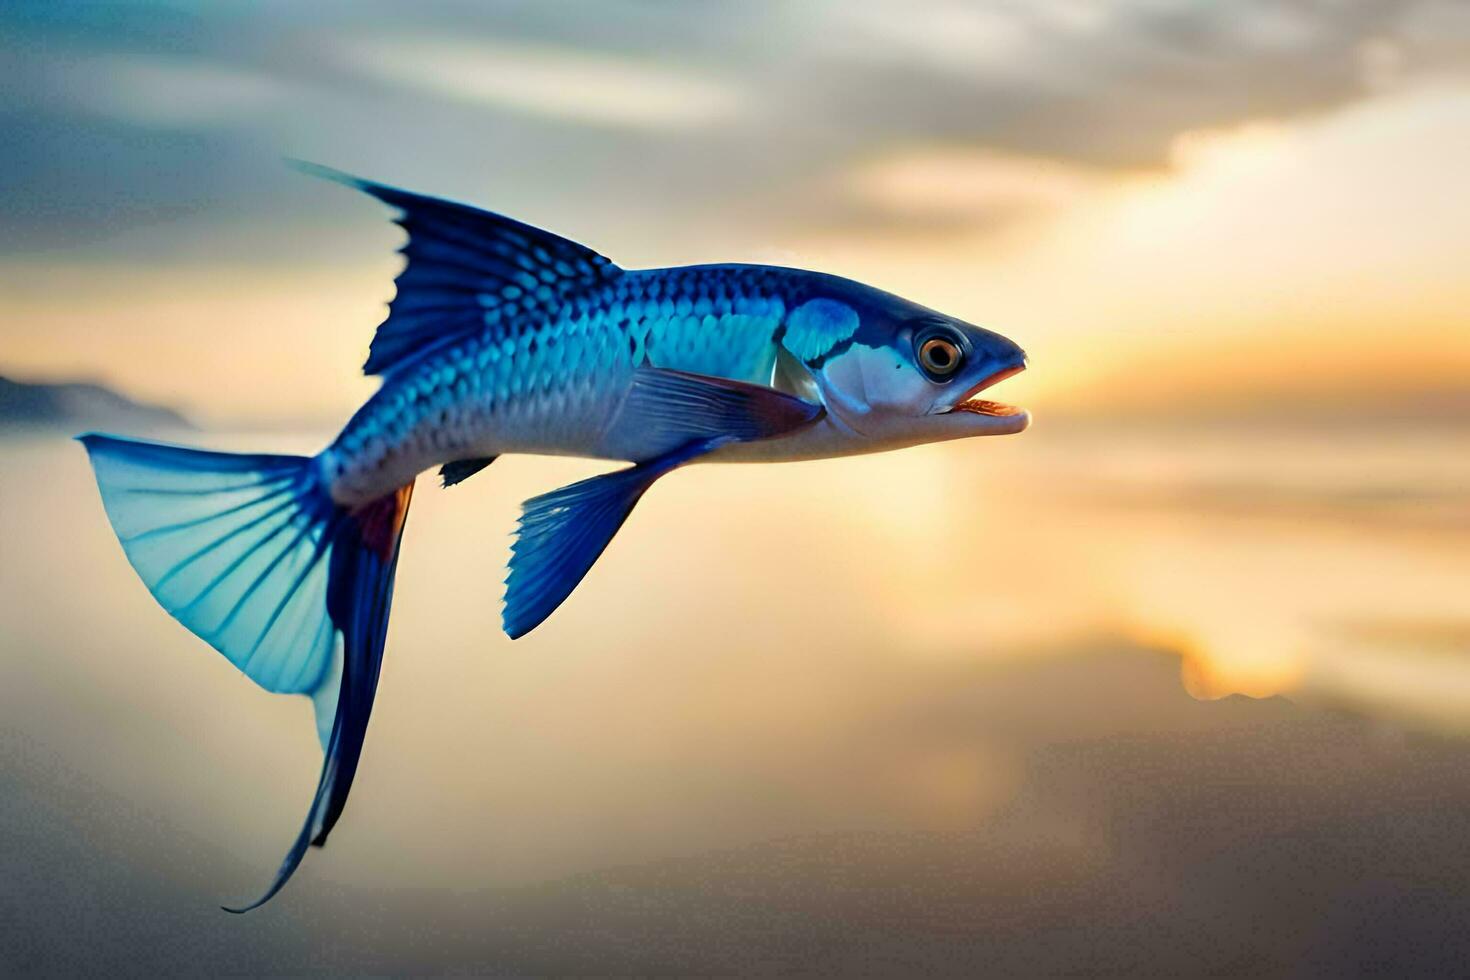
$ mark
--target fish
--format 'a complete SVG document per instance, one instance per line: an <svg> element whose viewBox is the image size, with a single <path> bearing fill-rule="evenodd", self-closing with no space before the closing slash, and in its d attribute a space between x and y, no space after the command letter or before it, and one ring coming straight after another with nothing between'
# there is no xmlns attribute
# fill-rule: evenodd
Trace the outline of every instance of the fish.
<svg viewBox="0 0 1470 980"><path fill-rule="evenodd" d="M503 628L513 640L531 632L569 598L653 482L694 462L777 462L869 453L956 439L1019 433L1029 426L1028 412L979 395L1027 366L1025 351L1006 337L859 282L819 272L750 263L626 270L588 247L500 214L304 163L304 170L377 198L407 235L393 299L371 342L364 372L382 379L379 387L316 456L229 453L89 432L78 437L88 455L107 516L129 562L162 608L266 691L311 697L324 761L305 822L263 895L226 911L245 912L271 900L294 874L310 846L323 846L340 817L357 771L379 679L400 544L417 475L437 466L445 488L471 480L506 453L577 456L628 464L525 501L517 524L504 595Z"/></svg>

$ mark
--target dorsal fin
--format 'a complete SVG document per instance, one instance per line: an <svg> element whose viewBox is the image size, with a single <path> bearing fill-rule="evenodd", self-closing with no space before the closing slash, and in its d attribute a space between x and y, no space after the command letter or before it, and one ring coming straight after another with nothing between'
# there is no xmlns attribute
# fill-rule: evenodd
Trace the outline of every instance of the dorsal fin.
<svg viewBox="0 0 1470 980"><path fill-rule="evenodd" d="M396 279L397 293L373 339L364 373L382 375L431 348L487 328L512 334L523 317L556 310L568 296L622 272L605 257L577 243L504 216L469 206L401 190L312 164L296 164L302 170L365 192L401 212L395 220L410 236L401 250L407 263Z"/></svg>

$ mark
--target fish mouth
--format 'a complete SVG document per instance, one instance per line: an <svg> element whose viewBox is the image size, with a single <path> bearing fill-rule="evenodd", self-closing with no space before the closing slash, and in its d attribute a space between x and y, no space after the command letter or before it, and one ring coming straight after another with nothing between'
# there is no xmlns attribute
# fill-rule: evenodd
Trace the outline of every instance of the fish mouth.
<svg viewBox="0 0 1470 980"><path fill-rule="evenodd" d="M1025 362L995 372L985 377L961 395L958 401L940 414L972 414L997 418L1007 418L1025 415L1025 409L1003 403L977 397L979 393L1025 370Z"/></svg>

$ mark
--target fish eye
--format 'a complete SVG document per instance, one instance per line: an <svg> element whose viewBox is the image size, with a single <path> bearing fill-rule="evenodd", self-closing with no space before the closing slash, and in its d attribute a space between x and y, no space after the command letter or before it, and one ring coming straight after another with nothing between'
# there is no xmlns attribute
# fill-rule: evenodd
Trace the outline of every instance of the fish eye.
<svg viewBox="0 0 1470 980"><path fill-rule="evenodd" d="M964 355L957 344L944 337L935 336L924 340L919 347L918 356L921 367L931 375L940 378L946 378L958 371Z"/></svg>

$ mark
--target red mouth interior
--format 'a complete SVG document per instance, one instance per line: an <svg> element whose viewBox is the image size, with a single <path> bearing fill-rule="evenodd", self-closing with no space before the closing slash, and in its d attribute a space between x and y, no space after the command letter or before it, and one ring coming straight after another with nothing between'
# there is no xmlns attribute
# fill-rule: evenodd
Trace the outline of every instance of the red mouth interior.
<svg viewBox="0 0 1470 980"><path fill-rule="evenodd" d="M983 379L969 390L949 411L976 414L994 417L1006 417L1022 414L1023 410L1017 407L976 397L979 393L1024 370L1024 364L1004 369Z"/></svg>

